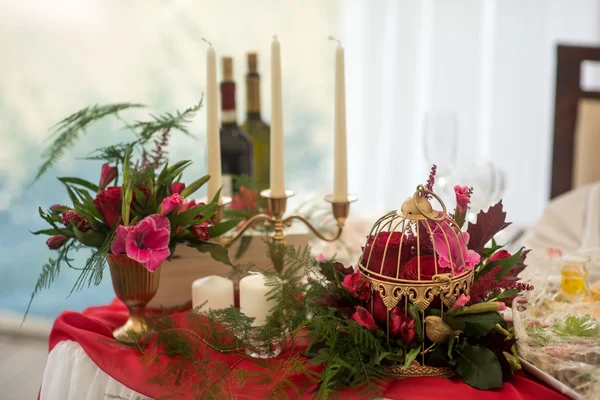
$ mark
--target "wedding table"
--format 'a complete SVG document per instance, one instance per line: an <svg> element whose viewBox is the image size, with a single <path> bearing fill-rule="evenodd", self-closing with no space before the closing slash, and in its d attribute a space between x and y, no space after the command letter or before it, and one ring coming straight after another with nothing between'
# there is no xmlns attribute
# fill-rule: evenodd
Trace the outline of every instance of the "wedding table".
<svg viewBox="0 0 600 400"><path fill-rule="evenodd" d="M110 305L91 307L80 313L65 310L55 321L49 340L49 356L40 391L40 400L94 400L114 398L137 400L155 399L166 395L166 389L160 385L149 381L162 373L161 366L166 365L167 355L158 354L160 363L149 364L144 362L138 350L118 345L112 339L112 330L124 323L127 317L127 310L120 301L114 300ZM465 384L457 378L450 379L431 377L415 378L403 380L391 380L386 382L384 395L386 399L419 400L433 399L524 400L540 399L551 400L562 400L567 398L520 372L512 382L506 382L501 390L479 391ZM205 347L205 351L212 352L211 358L226 363L230 371L260 372L264 367L239 355L222 354ZM272 389L271 385L248 384L229 386L227 391L230 398L260 399L267 398ZM206 398L197 396L199 391L192 392L190 380L183 379L175 391L168 391L176 399ZM301 397L308 399L314 396L309 392L315 387L315 383L309 383L303 375L287 377L299 387L306 386ZM361 398L355 391L344 391L341 397L347 400ZM185 312L178 312L173 315L174 320L184 316ZM294 391L290 389L289 398L298 398ZM288 350L278 357L283 358L292 350ZM153 349L147 349L150 354Z"/></svg>

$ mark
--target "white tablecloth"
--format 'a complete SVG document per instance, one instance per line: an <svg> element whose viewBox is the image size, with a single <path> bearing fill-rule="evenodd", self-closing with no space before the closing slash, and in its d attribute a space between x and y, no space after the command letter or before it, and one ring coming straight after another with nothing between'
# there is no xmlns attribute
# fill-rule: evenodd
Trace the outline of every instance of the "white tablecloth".
<svg viewBox="0 0 600 400"><path fill-rule="evenodd" d="M128 388L111 377L96 366L76 341L62 341L53 348L49 355L42 382L40 400L97 400L116 399L139 400L152 400L140 394Z"/></svg>

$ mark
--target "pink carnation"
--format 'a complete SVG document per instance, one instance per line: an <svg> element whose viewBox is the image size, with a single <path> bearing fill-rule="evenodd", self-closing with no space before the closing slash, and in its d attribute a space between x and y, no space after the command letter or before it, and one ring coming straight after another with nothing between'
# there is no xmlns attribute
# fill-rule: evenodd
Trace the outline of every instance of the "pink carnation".
<svg viewBox="0 0 600 400"><path fill-rule="evenodd" d="M461 231L447 221L443 221L435 227L433 234L433 241L438 258L439 267L449 269L453 268L456 273L461 273L466 269L471 270L480 262L480 255L472 250L468 250L467 245L470 239L469 233Z"/></svg>
<svg viewBox="0 0 600 400"><path fill-rule="evenodd" d="M169 257L170 253L169 247L170 235L170 223L168 219L157 214L153 214L145 218L134 226L119 226L116 231L115 236L111 244L111 251L115 254L119 254L126 253L128 257L138 262L152 272L156 271L161 264Z"/></svg>
<svg viewBox="0 0 600 400"><path fill-rule="evenodd" d="M469 200L470 202L469 194L469 190L467 186L462 186L456 185L454 188L455 194L456 196L457 208L459 212L462 212L466 210L468 206Z"/></svg>
<svg viewBox="0 0 600 400"><path fill-rule="evenodd" d="M162 200L161 206L161 215L166 216L178 207L183 204L184 200L185 199L178 194L179 193L175 193Z"/></svg>
<svg viewBox="0 0 600 400"><path fill-rule="evenodd" d="M468 304L470 300L470 296L463 294L461 294L457 300L455 302L450 309L451 310L452 310L463 307L467 304Z"/></svg>

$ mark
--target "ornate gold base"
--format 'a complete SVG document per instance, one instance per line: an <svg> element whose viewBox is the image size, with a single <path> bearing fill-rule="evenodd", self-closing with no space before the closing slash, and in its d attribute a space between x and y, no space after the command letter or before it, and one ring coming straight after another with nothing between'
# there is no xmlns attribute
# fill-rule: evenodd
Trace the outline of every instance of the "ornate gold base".
<svg viewBox="0 0 600 400"><path fill-rule="evenodd" d="M110 269L113 287L117 296L127 307L129 311L128 319L124 325L114 330L113 333L114 338L125 343L136 343L140 338L146 327L144 319L146 305L156 293L158 289L160 276L160 268L155 272L150 272L140 264L128 258L125 254L117 255L109 253L106 256Z"/></svg>
<svg viewBox="0 0 600 400"><path fill-rule="evenodd" d="M389 366L384 369L385 374L390 378L397 379L402 379L414 377L436 376L441 377L450 377L455 375L455 373L451 368L445 367L440 367L422 366L416 361L412 361L408 368L404 368L400 365Z"/></svg>

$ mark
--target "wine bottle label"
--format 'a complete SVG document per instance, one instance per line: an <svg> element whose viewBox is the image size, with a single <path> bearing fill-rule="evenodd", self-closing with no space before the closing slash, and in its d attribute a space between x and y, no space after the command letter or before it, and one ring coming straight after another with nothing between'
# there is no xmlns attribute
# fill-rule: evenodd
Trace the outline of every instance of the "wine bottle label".
<svg viewBox="0 0 600 400"><path fill-rule="evenodd" d="M223 110L221 116L223 124L224 123L233 123L237 122L236 110L234 109L232 110Z"/></svg>
<svg viewBox="0 0 600 400"><path fill-rule="evenodd" d="M232 176L227 174L223 174L225 175L222 175L222 193L221 191L222 196L232 197L233 193L233 183Z"/></svg>

